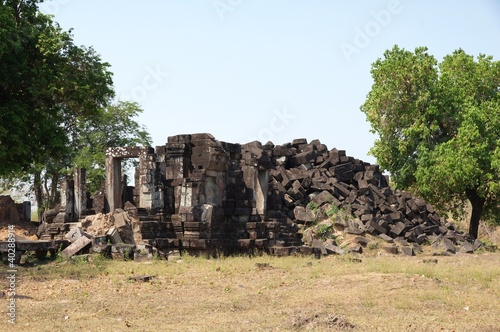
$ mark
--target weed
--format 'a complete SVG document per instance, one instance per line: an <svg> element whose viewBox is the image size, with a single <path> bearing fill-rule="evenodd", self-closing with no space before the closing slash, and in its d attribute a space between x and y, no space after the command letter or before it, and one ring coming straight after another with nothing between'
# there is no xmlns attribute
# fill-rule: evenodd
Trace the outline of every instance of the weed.
<svg viewBox="0 0 500 332"><path fill-rule="evenodd" d="M310 209L312 212L316 214L317 211L319 206L318 205L316 202L312 201L310 201L307 205L306 207Z"/></svg>
<svg viewBox="0 0 500 332"><path fill-rule="evenodd" d="M61 244L60 244L57 250L56 255L55 261L59 263L63 262L64 260L65 262L65 259L61 254L62 249L63 245Z"/></svg>
<svg viewBox="0 0 500 332"><path fill-rule="evenodd" d="M379 242L373 241L372 241L368 243L367 246L369 250L374 250L379 248Z"/></svg>
<svg viewBox="0 0 500 332"><path fill-rule="evenodd" d="M87 255L77 255L71 257L69 262L76 265L87 264L89 260L89 256Z"/></svg>
<svg viewBox="0 0 500 332"><path fill-rule="evenodd" d="M327 211L326 212L327 216L332 219L332 217L338 214L339 212L339 208L337 206L333 205L332 205L330 209Z"/></svg>
<svg viewBox="0 0 500 332"><path fill-rule="evenodd" d="M23 255L23 259L25 264L28 263L36 263L38 259L35 256L34 252L30 251L26 251Z"/></svg>
<svg viewBox="0 0 500 332"><path fill-rule="evenodd" d="M332 225L324 224L320 224L316 231L317 238L318 237L324 240L331 238L333 238L333 230Z"/></svg>
<svg viewBox="0 0 500 332"><path fill-rule="evenodd" d="M127 249L124 250L123 255L125 261L127 261L133 259L133 253L132 249L127 248Z"/></svg>

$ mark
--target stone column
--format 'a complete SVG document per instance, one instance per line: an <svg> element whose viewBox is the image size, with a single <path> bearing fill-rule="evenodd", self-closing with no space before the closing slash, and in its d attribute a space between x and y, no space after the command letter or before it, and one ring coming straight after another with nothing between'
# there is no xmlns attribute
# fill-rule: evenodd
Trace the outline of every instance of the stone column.
<svg viewBox="0 0 500 332"><path fill-rule="evenodd" d="M109 212L121 207L121 160L112 156L113 155L107 155L105 165L106 163L106 187L107 207L106 212Z"/></svg>
<svg viewBox="0 0 500 332"><path fill-rule="evenodd" d="M75 214L75 208L74 210L75 204L74 184L74 180L69 177L65 179L66 186L65 195L66 199L65 210L64 222L71 222L76 221Z"/></svg>
<svg viewBox="0 0 500 332"><path fill-rule="evenodd" d="M76 168L74 172L74 194L75 204L74 209L76 218L82 217L86 212L87 205L86 184L86 170L83 168Z"/></svg>

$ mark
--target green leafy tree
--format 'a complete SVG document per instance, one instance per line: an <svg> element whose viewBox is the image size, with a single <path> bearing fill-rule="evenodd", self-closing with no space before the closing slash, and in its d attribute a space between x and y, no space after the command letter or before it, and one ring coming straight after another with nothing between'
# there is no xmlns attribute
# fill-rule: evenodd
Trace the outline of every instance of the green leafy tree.
<svg viewBox="0 0 500 332"><path fill-rule="evenodd" d="M0 2L0 16L1 20L0 35L0 132L0 175L10 177L30 174L33 179L35 196L39 206L53 205L57 191L53 189L48 190L48 184L56 181L62 169L66 168L69 161L67 157L72 142L77 134L78 123L99 116L100 110L108 104L113 95L111 74L108 70L109 64L103 62L93 49L74 45L71 32L65 32L50 17L39 12L37 0L5 0ZM43 190L52 192L49 200L41 198Z"/></svg>
<svg viewBox="0 0 500 332"><path fill-rule="evenodd" d="M491 56L479 55L476 59L460 49L445 57L440 64L423 46L412 52L396 47L384 53L384 58L373 62L371 72L374 82L365 102L361 107L371 125L373 132L379 135L371 151L382 168L390 172L397 187L416 190L425 198L441 207L449 206L450 202L470 202L472 207L469 233L477 238L480 219L484 211L489 211L498 206L500 157L500 63L493 60Z"/></svg>
<svg viewBox="0 0 500 332"><path fill-rule="evenodd" d="M101 114L97 121L88 121L80 123L80 134L78 138L74 143L73 156L73 166L87 169L88 189L91 193L99 190L101 184L105 177L105 153L108 147L133 146L150 146L152 142L151 138L145 127L141 125L134 119L143 112L138 103L125 101L118 101L117 103L109 106L101 110ZM132 162L124 163L125 170L136 165Z"/></svg>
<svg viewBox="0 0 500 332"><path fill-rule="evenodd" d="M89 167L90 188L98 187L103 177L105 147L123 145L150 144L150 138L143 127L136 122L135 117L142 111L137 104L124 102L111 103L114 94L109 66L93 49L74 45L71 31L63 31L50 17L38 11L38 0L2 0L0 4L0 161L0 173L4 186L16 184L23 187L26 182L32 182L36 200L39 208L53 207L59 199L59 182L76 167Z"/></svg>
<svg viewBox="0 0 500 332"><path fill-rule="evenodd" d="M103 62L93 49L74 45L71 32L65 32L47 16L38 11L38 0L5 0L0 2L0 158L0 175L7 175L13 172L33 170L35 164L44 164L48 158L57 158L65 154L64 149L74 133L77 122L98 115L99 109L106 106L113 95L111 74L108 70L109 64Z"/></svg>

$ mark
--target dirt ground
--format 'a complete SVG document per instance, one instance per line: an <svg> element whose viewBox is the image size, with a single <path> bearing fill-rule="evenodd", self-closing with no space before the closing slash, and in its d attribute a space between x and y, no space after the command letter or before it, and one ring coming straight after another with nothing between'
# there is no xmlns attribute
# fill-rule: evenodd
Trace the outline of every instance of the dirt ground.
<svg viewBox="0 0 500 332"><path fill-rule="evenodd" d="M107 260L98 256L78 257L70 261L54 260L38 261L28 254L16 269L15 292L15 324L9 324L9 275L7 266L0 266L0 331L458 331L500 331L500 253L480 252L476 254L459 254L452 256L433 256L430 248L423 254L411 257L389 255L377 247L358 256L328 256L318 260L311 257L277 257L265 256L210 259L192 257L185 255L178 261L169 262L157 259L143 262ZM7 236L7 224L0 223L0 239ZM26 228L32 225L16 228L16 234L27 237ZM133 277L150 276L147 281L134 281Z"/></svg>
<svg viewBox="0 0 500 332"><path fill-rule="evenodd" d="M95 258L90 263L84 260L29 263L18 269L16 282L16 325L8 324L7 310L6 277L1 281L5 291L0 292L0 331L17 331L326 331L500 331L500 253L488 253L447 257L420 256L412 257L393 256L376 253L369 257L330 256L317 260L310 257L234 257L222 259L211 259L184 257L178 262L155 260L143 262L123 261L111 261ZM152 276L149 281L134 281L129 277Z"/></svg>
<svg viewBox="0 0 500 332"><path fill-rule="evenodd" d="M16 235L32 240L36 240L37 238L35 234L30 235L29 230L37 227L35 223L27 222L16 222L14 225L14 231ZM9 229L8 230L9 225L12 225L12 223L5 221L0 220L0 240L4 240L8 237Z"/></svg>

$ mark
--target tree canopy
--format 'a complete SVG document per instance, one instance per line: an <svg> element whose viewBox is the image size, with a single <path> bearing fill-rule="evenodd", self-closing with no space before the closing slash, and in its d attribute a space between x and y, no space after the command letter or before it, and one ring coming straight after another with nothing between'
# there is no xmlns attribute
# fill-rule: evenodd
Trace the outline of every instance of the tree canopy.
<svg viewBox="0 0 500 332"><path fill-rule="evenodd" d="M79 129L80 134L74 143L74 148L72 151L72 156L73 164L77 167L85 168L87 171L87 178L89 182L87 189L91 192L97 191L105 177L105 153L108 147L131 146L149 146L151 143L151 138L145 127L136 122L135 119L143 111L137 102L120 101L101 110L101 114L98 121L93 122L89 121L81 122ZM124 169L133 166L133 160L124 162Z"/></svg>
<svg viewBox="0 0 500 332"><path fill-rule="evenodd" d="M51 16L45 15L38 10L39 0L1 0L0 5L0 161L0 177L33 182L38 205L48 207L54 204L57 199L58 184L63 176L75 167L87 167L92 188L98 187L104 176L104 155L106 147L124 145L149 145L151 140L144 128L137 123L135 117L143 111L138 104L126 102L113 102L114 92L112 84L112 74L109 70L110 65L102 60L92 48L74 45L72 31L63 31L57 23L53 22Z"/></svg>
<svg viewBox="0 0 500 332"><path fill-rule="evenodd" d="M492 57L481 54L475 58L460 49L445 57L440 63L421 46L413 52L395 46L384 53L384 58L373 62L371 72L374 82L365 102L361 107L371 125L373 132L379 135L371 151L382 168L389 171L397 188L415 188L423 197L436 204L443 206L450 202L462 202L469 200L472 206L469 233L477 238L479 222L484 210L498 206L500 158L500 62L494 61Z"/></svg>

